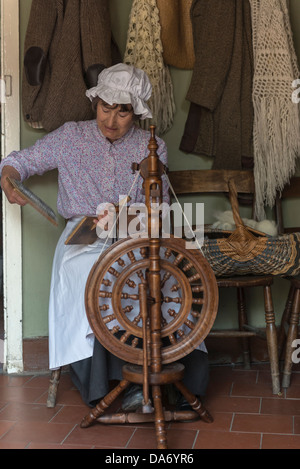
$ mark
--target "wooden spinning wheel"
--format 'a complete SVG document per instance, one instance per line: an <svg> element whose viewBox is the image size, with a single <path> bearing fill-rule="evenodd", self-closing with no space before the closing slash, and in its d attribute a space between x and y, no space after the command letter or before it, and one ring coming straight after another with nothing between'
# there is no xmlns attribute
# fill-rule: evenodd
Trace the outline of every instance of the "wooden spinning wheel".
<svg viewBox="0 0 300 469"><path fill-rule="evenodd" d="M145 284L148 290L147 278L150 261L148 256L149 250L149 239L132 239L128 238L113 245L100 257L90 274L86 286L86 309L88 318L95 335L101 339L101 343L111 352L125 361L141 365L144 359L141 344L143 337L143 321L140 305L141 297L138 284ZM216 310L216 303L218 296L214 275L206 260L195 250L186 250L185 241L181 239L169 238L160 241L161 296L161 337L163 341L161 350L162 364L170 363L180 359L192 351L203 341L213 325L215 315L211 312ZM150 292L147 291L147 304L151 303ZM150 353L148 353L148 365L150 365Z"/></svg>
<svg viewBox="0 0 300 469"><path fill-rule="evenodd" d="M123 368L123 380L82 420L81 427L86 428L96 421L103 423L126 423L155 421L158 448L167 449L166 434L164 424L165 420L182 420L193 419L198 414L205 422L211 422L212 418L197 398L183 385L184 367L178 361L197 347L207 336L214 322L218 306L218 290L216 280L211 268L199 249L187 249L185 240L177 238L152 237L152 204L160 204L162 199L161 178L164 168L157 155L157 145L152 125L149 146L149 155L138 166L144 181L145 196L148 213L148 238L129 238L116 242L101 255L91 271L87 281L85 297L87 317L96 337L106 349L128 363ZM105 415L105 411L130 383L142 384L144 398L142 412L125 414ZM195 412L170 412L163 409L160 386L173 383L188 401ZM150 397L149 386L151 386L153 406ZM161 220L159 219L159 231L161 235Z"/></svg>

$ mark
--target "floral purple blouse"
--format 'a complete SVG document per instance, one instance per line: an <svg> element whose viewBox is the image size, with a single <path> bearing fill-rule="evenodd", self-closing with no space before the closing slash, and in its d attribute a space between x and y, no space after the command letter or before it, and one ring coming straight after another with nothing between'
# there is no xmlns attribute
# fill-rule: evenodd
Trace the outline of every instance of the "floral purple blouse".
<svg viewBox="0 0 300 469"><path fill-rule="evenodd" d="M0 172L5 164L12 166L20 173L22 181L35 174L41 175L47 171L54 169L58 169L58 191L57 208L59 213L66 219L82 215L95 215L97 206L101 203L119 203L119 196L127 195L133 184L135 177L131 168L133 162L139 163L148 156L149 152L148 148L150 133L135 126L131 128L125 136L111 144L103 135L98 128L96 120L78 122L69 122L39 140L30 148L10 153L2 162L0 166ZM140 175L137 182L131 192L131 203L145 201L141 191L143 179ZM159 146L157 153L163 164L167 165L167 150L165 142L157 136L157 142ZM163 202L169 202L167 182L163 176Z"/></svg>

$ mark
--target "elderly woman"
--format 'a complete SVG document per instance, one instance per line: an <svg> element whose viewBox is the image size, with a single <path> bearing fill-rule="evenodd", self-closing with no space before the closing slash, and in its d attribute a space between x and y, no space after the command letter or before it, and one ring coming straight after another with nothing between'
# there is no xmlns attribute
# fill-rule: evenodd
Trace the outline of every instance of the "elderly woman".
<svg viewBox="0 0 300 469"><path fill-rule="evenodd" d="M127 195L130 189L131 203L145 202L142 192L142 177L135 183L131 168L132 163L139 163L149 155L148 145L150 134L135 125L135 120L153 117L146 103L151 95L151 85L147 76L142 70L123 64L118 64L102 71L99 75L97 86L85 92L97 113L96 120L80 122L69 122L39 140L30 148L17 152L13 152L5 158L0 167L2 188L10 202L24 205L25 201L14 192L6 179L7 176L23 181L34 174L41 174L54 168L58 169L58 196L57 205L58 211L68 222L58 242L53 263L49 308L49 351L50 369L55 369L69 364L73 381L80 391L83 399L87 404L92 405L109 391L109 380L122 378L122 360L108 352L94 337L85 313L84 290L89 272L103 249L103 238L91 245L77 246L64 245L65 241L82 216L89 215L94 216L100 203L119 203L119 195ZM190 390L196 394L203 394L207 383L206 358L203 367L196 358L191 360L192 365L187 367L187 385L194 382L194 369L200 377L199 385ZM165 143L158 138L158 156L163 163L167 165L167 151ZM164 181L163 190L163 199L168 202L168 187ZM206 370L201 374L201 367Z"/></svg>

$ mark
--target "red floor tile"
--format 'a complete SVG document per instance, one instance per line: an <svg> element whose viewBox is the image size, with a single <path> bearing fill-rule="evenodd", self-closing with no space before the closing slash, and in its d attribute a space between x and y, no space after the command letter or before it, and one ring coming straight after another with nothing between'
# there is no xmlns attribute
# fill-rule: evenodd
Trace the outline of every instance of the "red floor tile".
<svg viewBox="0 0 300 469"><path fill-rule="evenodd" d="M166 432L169 449L187 449L191 450L210 449L247 449L300 448L300 371L293 372L291 387L275 397L272 393L269 365L259 364L246 371L242 367L220 366L212 367L210 383L204 404L215 420L210 425L200 420L188 422L166 422ZM154 423L140 424L112 425L96 424L86 429L80 428L80 422L90 410L82 401L79 393L74 387L67 372L62 375L58 391L56 406L49 410L46 405L49 375L26 375L10 376L0 373L0 449L108 449L156 449L157 443ZM122 399L118 399L108 411L115 412L119 407Z"/></svg>
<svg viewBox="0 0 300 469"><path fill-rule="evenodd" d="M208 433L204 432L199 432L195 445L195 449L259 449L260 447L261 436L257 433L248 433L226 432L212 432Z"/></svg>
<svg viewBox="0 0 300 469"><path fill-rule="evenodd" d="M288 415L262 415L240 414L236 414L232 426L232 431L235 432L274 433L280 433L291 434L293 431L293 421L292 416Z"/></svg>

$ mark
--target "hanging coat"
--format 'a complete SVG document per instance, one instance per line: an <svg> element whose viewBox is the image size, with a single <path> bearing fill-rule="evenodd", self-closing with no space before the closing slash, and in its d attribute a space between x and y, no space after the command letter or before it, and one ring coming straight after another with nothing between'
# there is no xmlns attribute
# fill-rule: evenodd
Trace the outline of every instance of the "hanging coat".
<svg viewBox="0 0 300 469"><path fill-rule="evenodd" d="M24 49L24 68L22 84L22 93L23 115L26 122L33 127L43 128L47 131L52 131L68 121L79 121L93 118L90 102L85 95L86 89L96 84L98 74L102 69L120 61L120 56L115 45L111 34L109 8L108 0L33 0L26 35Z"/></svg>
<svg viewBox="0 0 300 469"><path fill-rule="evenodd" d="M249 0L194 0L191 9L195 55L195 65L190 86L187 95L187 100L191 102L189 112L180 146L181 151L214 157L213 169L240 169L244 167L251 167L253 163L253 115L252 92L253 62L251 16Z"/></svg>

